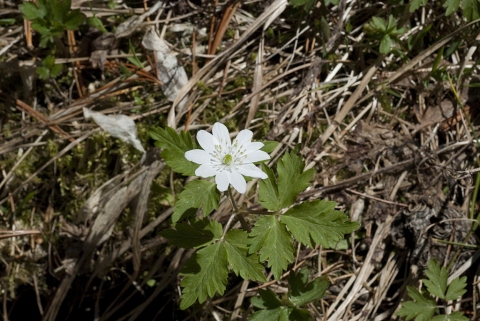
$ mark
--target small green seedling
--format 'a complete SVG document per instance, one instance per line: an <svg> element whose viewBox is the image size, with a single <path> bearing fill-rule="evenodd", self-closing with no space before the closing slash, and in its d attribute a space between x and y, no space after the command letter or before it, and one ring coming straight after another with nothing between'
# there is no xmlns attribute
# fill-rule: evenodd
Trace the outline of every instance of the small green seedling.
<svg viewBox="0 0 480 321"><path fill-rule="evenodd" d="M428 261L428 268L426 272L427 278L422 280L425 286L427 291L420 291L411 286L407 286L407 292L412 301L403 302L401 307L396 314L407 319L405 320L425 321L429 320L434 321L448 320L455 321L469 321L461 312L455 311L449 314L440 312L448 306L448 301L458 300L466 291L466 277L456 278L447 285L448 277L448 272L447 268L443 267L435 260ZM441 302L435 300L435 297L444 302L441 309L439 303Z"/></svg>

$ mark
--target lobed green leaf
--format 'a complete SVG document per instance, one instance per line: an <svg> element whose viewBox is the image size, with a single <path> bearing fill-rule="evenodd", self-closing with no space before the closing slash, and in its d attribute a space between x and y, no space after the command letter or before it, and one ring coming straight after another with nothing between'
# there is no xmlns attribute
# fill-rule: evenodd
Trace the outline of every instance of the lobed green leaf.
<svg viewBox="0 0 480 321"><path fill-rule="evenodd" d="M263 170L268 176L268 178L259 181L259 203L264 207L269 210L275 211L281 209L281 205L279 199L277 186L275 177L273 171L267 166L263 166Z"/></svg>
<svg viewBox="0 0 480 321"><path fill-rule="evenodd" d="M179 134L173 129L169 127L163 129L159 127L154 127L149 132L150 136L156 141L155 145L165 150L160 154L165 160L167 165L171 167L174 171L186 176L195 176L195 171L199 166L199 165L189 161L185 157L185 152L197 148L189 133L183 131Z"/></svg>
<svg viewBox="0 0 480 321"><path fill-rule="evenodd" d="M305 163L303 161L301 156L293 152L285 154L279 161L277 166L278 178L278 187L279 199L281 208L285 208L293 205L298 194L303 191L309 186L314 174L314 168L310 169L304 172Z"/></svg>
<svg viewBox="0 0 480 321"><path fill-rule="evenodd" d="M424 6L426 5L428 0L411 0L410 3L409 9L410 13L411 13L417 10L420 6Z"/></svg>
<svg viewBox="0 0 480 321"><path fill-rule="evenodd" d="M467 285L466 282L467 278L465 275L464 277L458 278L453 279L449 285L445 296L445 300L457 300L457 299L465 294L467 290L466 289Z"/></svg>
<svg viewBox="0 0 480 321"><path fill-rule="evenodd" d="M261 216L256 222L251 232L249 241L250 243L249 253L259 252L261 262L268 260L268 267L271 267L275 279L279 280L283 272L287 267L289 263L293 262L294 258L294 250L291 236L288 232L284 224L280 223L275 216Z"/></svg>
<svg viewBox="0 0 480 321"><path fill-rule="evenodd" d="M316 279L311 282L308 282L308 269L305 268L296 273L291 273L288 280L289 289L289 299L294 305L298 307L320 299L324 296L329 285L328 277L324 276Z"/></svg>
<svg viewBox="0 0 480 321"><path fill-rule="evenodd" d="M262 310L255 313L249 320L254 321L277 320L282 317L283 319L288 320L288 310L284 307L282 302L277 296L274 292L269 289L264 290L260 289L258 297L252 297L251 300L252 305Z"/></svg>
<svg viewBox="0 0 480 321"><path fill-rule="evenodd" d="M401 317L405 317L407 321L410 320L415 319L415 321L430 321L434 314L436 307L435 301L432 300L425 297L417 290L413 287L407 285L407 294L415 301L408 301L402 303L402 307L398 310L396 314Z"/></svg>
<svg viewBox="0 0 480 321"><path fill-rule="evenodd" d="M228 263L226 250L222 243L216 243L197 251L187 262L181 273L185 276L181 283L182 289L182 298L179 306L183 310L187 308L197 301L200 303L204 303L207 297L213 297L216 293L223 294L225 290L228 276Z"/></svg>
<svg viewBox="0 0 480 321"><path fill-rule="evenodd" d="M469 321L470 319L466 317L460 312L452 312L451 314L447 315L439 315L432 318L431 321Z"/></svg>
<svg viewBox="0 0 480 321"><path fill-rule="evenodd" d="M310 169L304 172L303 170L305 166L301 156L293 152L285 154L279 161L277 166L278 178L278 184L275 178L273 171L269 169L265 168L264 169L268 176L268 178L260 181L259 196L259 201L261 205L270 210L276 211L293 205L298 194L309 186L314 174L314 170Z"/></svg>
<svg viewBox="0 0 480 321"><path fill-rule="evenodd" d="M191 181L185 185L185 189L179 194L179 198L176 204L172 218L173 224L184 218L186 212L192 208L198 209L203 206L203 213L204 217L210 214L212 210L217 209L220 199L220 194L215 183L204 180L199 180L195 181Z"/></svg>
<svg viewBox="0 0 480 321"><path fill-rule="evenodd" d="M259 291L259 297L252 297L251 300L252 305L258 308L263 309L275 309L282 306L283 304L282 302L272 290L268 289L265 290L261 289Z"/></svg>
<svg viewBox="0 0 480 321"><path fill-rule="evenodd" d="M466 18L468 22L474 21L480 17L479 6L479 1L477 0L462 0L462 5L463 13Z"/></svg>
<svg viewBox="0 0 480 321"><path fill-rule="evenodd" d="M38 18L43 18L42 13L36 5L32 2L24 2L23 4L19 5L19 9L23 15L26 20L28 20L32 21Z"/></svg>
<svg viewBox="0 0 480 321"><path fill-rule="evenodd" d="M440 264L435 260L433 259L428 261L428 265L427 269L425 273L428 278L422 280L426 286L428 291L432 294L442 299L445 299L445 295L447 287L448 274L448 270L444 267L440 266Z"/></svg>
<svg viewBox="0 0 480 321"><path fill-rule="evenodd" d="M205 246L212 243L212 242L221 238L222 234L222 225L215 221L211 221L204 219L192 223L188 222L184 222L176 224L174 229L164 230L159 234L169 240L171 244L185 248L193 248Z"/></svg>
<svg viewBox="0 0 480 321"><path fill-rule="evenodd" d="M240 275L244 280L250 279L256 281L266 282L266 279L263 273L264 268L259 262L259 256L255 253L249 254L247 253L248 245L248 234L244 231L233 229L228 232L225 237L225 248L227 252L228 261L232 269L236 275Z"/></svg>
<svg viewBox="0 0 480 321"><path fill-rule="evenodd" d="M460 4L460 0L446 0L443 6L444 8L445 6L446 10L445 15L448 16L457 10Z"/></svg>
<svg viewBox="0 0 480 321"><path fill-rule="evenodd" d="M81 13L79 9L75 9L77 10L70 11L66 16L63 21L64 21L64 25L67 30L78 30L81 24L85 21L86 17L83 13ZM66 1L64 0L61 2Z"/></svg>
<svg viewBox="0 0 480 321"><path fill-rule="evenodd" d="M65 17L68 15L71 7L71 0L59 0L61 1L55 0L50 0L51 4L52 4L51 9L52 18L56 21L60 21L64 22Z"/></svg>
<svg viewBox="0 0 480 321"><path fill-rule="evenodd" d="M333 242L337 242L343 239L345 234L352 232L360 227L359 223L350 221L348 217L342 212L333 210L337 203L323 200L317 200L310 202L305 202L299 205L293 207L280 217L281 222L285 223L295 238L303 244L314 248L316 243L328 248Z"/></svg>

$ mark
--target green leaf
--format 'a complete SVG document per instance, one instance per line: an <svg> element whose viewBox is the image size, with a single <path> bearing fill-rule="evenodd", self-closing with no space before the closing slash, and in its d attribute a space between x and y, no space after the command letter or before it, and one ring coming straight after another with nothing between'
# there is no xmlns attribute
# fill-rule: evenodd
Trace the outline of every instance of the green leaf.
<svg viewBox="0 0 480 321"><path fill-rule="evenodd" d="M428 291L432 294L442 299L445 299L445 295L447 287L448 271L445 267L441 267L440 264L435 260L433 259L428 261L428 267L425 273L428 278L422 280L426 286Z"/></svg>
<svg viewBox="0 0 480 321"><path fill-rule="evenodd" d="M210 214L212 210L217 209L220 199L220 194L215 183L204 180L198 180L194 181L187 183L184 190L179 195L179 200L176 202L174 211L172 218L173 223L180 221L188 210L192 208L198 209L203 206L203 213L204 217Z"/></svg>
<svg viewBox="0 0 480 321"><path fill-rule="evenodd" d="M304 309L299 309L295 308L291 309L290 307L290 312L288 316L288 320L295 321L308 321L312 320L312 317L309 311Z"/></svg>
<svg viewBox="0 0 480 321"><path fill-rule="evenodd" d="M470 22L479 18L480 17L479 8L479 4L478 0L462 0L462 5L463 13L466 18L468 22Z"/></svg>
<svg viewBox="0 0 480 321"><path fill-rule="evenodd" d="M444 58L446 58L453 54L463 42L463 38L462 37L458 37L456 40L454 39L449 47L448 47L446 51L445 50Z"/></svg>
<svg viewBox="0 0 480 321"><path fill-rule="evenodd" d="M46 48L49 42L53 43L53 38L51 36L47 35L42 35L40 39L40 43L39 44L40 48ZM32 24L32 29L33 27L33 22Z"/></svg>
<svg viewBox="0 0 480 321"><path fill-rule="evenodd" d="M136 55L135 47L134 46L131 41L130 39L129 42L129 53L133 55L134 56L128 57L127 56L127 60L137 67L141 69L145 68L144 67L142 63Z"/></svg>
<svg viewBox="0 0 480 321"><path fill-rule="evenodd" d="M52 7L53 19L57 21L63 21L63 23L66 16L67 16L70 10L71 6L71 0L61 0L59 1L56 0L52 1L54 5Z"/></svg>
<svg viewBox="0 0 480 321"><path fill-rule="evenodd" d="M107 32L107 31L102 22L98 17L95 16L87 18L86 23L90 26L96 28L105 33Z"/></svg>
<svg viewBox="0 0 480 321"><path fill-rule="evenodd" d="M36 69L36 73L38 74L40 79L44 80L49 78L50 76L50 70L49 68L41 67L37 67Z"/></svg>
<svg viewBox="0 0 480 321"><path fill-rule="evenodd" d="M85 21L86 17L83 13L81 13L79 9L75 9L77 10L70 11L64 19L64 25L67 30L78 30L79 26ZM64 0L61 2L66 1Z"/></svg>
<svg viewBox="0 0 480 321"><path fill-rule="evenodd" d="M380 44L380 53L384 54L388 54L390 51L392 46L392 42L391 37L387 34L383 36L381 41Z"/></svg>
<svg viewBox="0 0 480 321"><path fill-rule="evenodd" d="M269 309L271 310L283 306L282 302L273 291L269 289L263 290L264 289L259 289L259 297L252 297L251 300L252 305L260 309Z"/></svg>
<svg viewBox="0 0 480 321"><path fill-rule="evenodd" d="M333 210L337 203L323 200L317 200L310 202L305 202L290 209L284 214L280 216L280 220L287 225L294 237L303 244L315 248L314 242L328 248L332 242L336 242L342 240L345 234L352 232L360 227L359 223L350 221L348 217L342 212Z"/></svg>
<svg viewBox="0 0 480 321"><path fill-rule="evenodd" d="M275 141L263 141L264 145L260 150L261 150L267 153L271 153L279 144L279 142Z"/></svg>
<svg viewBox="0 0 480 321"><path fill-rule="evenodd" d="M402 307L398 310L396 314L401 317L406 317L407 321L415 318L415 321L430 321L434 314L436 307L436 305L434 301L425 297L417 290L413 287L407 285L407 293L415 302L407 301L402 303Z"/></svg>
<svg viewBox="0 0 480 321"><path fill-rule="evenodd" d="M378 30L376 31L385 31L387 28L387 23L385 20L385 19L377 17L372 17L372 20L370 24L372 27L373 28Z"/></svg>
<svg viewBox="0 0 480 321"><path fill-rule="evenodd" d="M452 13L454 12L458 9L460 2L460 0L446 0L443 6L446 10L445 15L448 16Z"/></svg>
<svg viewBox="0 0 480 321"><path fill-rule="evenodd" d="M277 165L278 179L278 185L276 184L273 172L265 169L265 172L269 177L260 181L259 197L259 201L265 208L274 211L276 211L294 204L298 194L299 193L309 186L313 176L314 170L310 169L304 172L305 164L302 160L301 156L292 152L290 153L286 153L280 160Z"/></svg>
<svg viewBox="0 0 480 321"><path fill-rule="evenodd" d="M0 19L0 25L10 25L15 23L15 19L13 18L3 18L5 19Z"/></svg>
<svg viewBox="0 0 480 321"><path fill-rule="evenodd" d="M393 16L394 15L390 15L388 19L387 28L386 27L387 33L389 33L395 29L396 27L396 21Z"/></svg>
<svg viewBox="0 0 480 321"><path fill-rule="evenodd" d="M428 0L411 0L409 9L410 13L411 13L417 10L421 6L425 6L427 4Z"/></svg>
<svg viewBox="0 0 480 321"><path fill-rule="evenodd" d="M282 306L275 309L263 310L261 310L253 314L249 319L251 321L263 321L267 320L269 321L284 320L288 320L288 309Z"/></svg>
<svg viewBox="0 0 480 321"><path fill-rule="evenodd" d="M294 204L295 201L298 194L304 190L309 186L314 174L314 170L313 168L303 172L305 165L300 155L291 152L285 154L280 160L277 165L278 179L278 186L279 198L282 209Z"/></svg>
<svg viewBox="0 0 480 321"><path fill-rule="evenodd" d="M51 33L50 29L46 27L46 22L42 19L37 19L34 21L32 21L31 27L38 32L43 35L51 35Z"/></svg>
<svg viewBox="0 0 480 321"><path fill-rule="evenodd" d="M63 66L59 64L55 64L55 65L51 67L50 72L51 77L55 78L55 77L59 76L63 68Z"/></svg>
<svg viewBox="0 0 480 321"><path fill-rule="evenodd" d="M173 129L169 127L163 129L159 127L154 127L149 133L152 138L156 141L155 145L165 150L160 154L165 160L167 165L169 165L174 171L186 176L191 176L195 175L195 171L199 166L199 165L189 161L185 157L185 152L196 148L196 146L189 134L183 131L179 134Z"/></svg>
<svg viewBox="0 0 480 321"><path fill-rule="evenodd" d="M320 27L322 35L322 36L325 42L329 39L331 34L330 31L330 27L328 23L325 18L325 17L322 16L320 20Z"/></svg>
<svg viewBox="0 0 480 321"><path fill-rule="evenodd" d="M457 299L465 294L467 290L466 289L467 284L466 283L467 278L465 275L464 277L458 278L453 279L449 285L445 296L445 300L457 300Z"/></svg>
<svg viewBox="0 0 480 321"><path fill-rule="evenodd" d="M278 320L282 314L285 314L286 310L281 300L277 297L275 293L269 289L264 290L260 289L259 292L259 297L252 297L251 300L252 305L262 310L255 313L249 320L252 321Z"/></svg>
<svg viewBox="0 0 480 321"><path fill-rule="evenodd" d="M265 170L269 178L260 181L259 197L259 201L261 205L270 210L279 210L288 207L294 203L298 194L311 184L310 182L313 177L314 172L313 168L303 172L305 165L300 155L293 152L285 154L279 161L277 166L278 178L278 186L276 183L274 175L272 171Z"/></svg>
<svg viewBox="0 0 480 321"><path fill-rule="evenodd" d="M185 248L192 248L201 247L209 244L216 240L220 239L222 235L222 225L215 221L211 221L204 219L192 223L188 222L184 222L176 224L174 229L161 230L160 235L168 239L171 244Z"/></svg>
<svg viewBox="0 0 480 321"><path fill-rule="evenodd" d="M47 68L52 68L55 64L55 57L51 55L47 56L42 60L42 65Z"/></svg>
<svg viewBox="0 0 480 321"><path fill-rule="evenodd" d="M463 315L461 312L452 312L452 314L446 315L439 315L432 318L431 321L469 321L470 319L464 316Z"/></svg>
<svg viewBox="0 0 480 321"><path fill-rule="evenodd" d="M264 207L269 210L277 210L281 209L281 205L279 199L277 186L275 177L273 172L267 165L262 168L269 178L260 180L259 185L259 203Z"/></svg>
<svg viewBox="0 0 480 321"><path fill-rule="evenodd" d="M271 267L274 275L275 279L279 280L283 272L287 267L289 263L293 262L294 258L294 250L291 237L285 226L278 221L276 217L272 215L273 216L261 216L256 222L250 234L251 237L249 253L253 253L259 251L261 263L268 260L268 267Z"/></svg>
<svg viewBox="0 0 480 321"><path fill-rule="evenodd" d="M432 66L432 69L430 74L432 74L438 70L438 67L440 63L443 58L444 46L442 46L439 51L436 57Z"/></svg>
<svg viewBox="0 0 480 321"><path fill-rule="evenodd" d="M43 19L50 18L51 14L51 6L47 4L45 0L36 0L39 12L38 14L39 16L39 20L40 18Z"/></svg>
<svg viewBox="0 0 480 321"><path fill-rule="evenodd" d="M204 303L207 297L213 297L216 293L223 294L225 290L228 276L228 263L226 250L222 243L216 243L197 251L187 262L181 273L185 276L181 283L182 289L182 297L180 307L183 311L197 301L200 303Z"/></svg>
<svg viewBox="0 0 480 321"><path fill-rule="evenodd" d="M250 279L256 281L266 282L266 279L263 273L264 268L259 262L258 254L254 253L248 255L247 251L248 247L248 234L244 231L234 229L229 231L226 235L224 244L227 252L228 261L232 269L236 274L241 276L244 280Z"/></svg>
<svg viewBox="0 0 480 321"><path fill-rule="evenodd" d="M23 4L19 5L19 9L23 15L26 20L28 20L32 21L38 18L43 18L42 13L36 5L32 2L24 2Z"/></svg>
<svg viewBox="0 0 480 321"><path fill-rule="evenodd" d="M289 299L295 306L299 307L311 302L321 299L324 295L329 285L328 277L324 276L316 279L308 284L308 269L304 268L297 273L291 273L288 280L288 284L290 289L289 294Z"/></svg>

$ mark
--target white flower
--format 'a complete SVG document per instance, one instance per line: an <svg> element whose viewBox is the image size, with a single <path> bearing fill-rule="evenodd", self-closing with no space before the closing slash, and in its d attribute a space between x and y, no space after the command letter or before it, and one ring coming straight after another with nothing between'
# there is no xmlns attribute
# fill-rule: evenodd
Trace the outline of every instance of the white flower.
<svg viewBox="0 0 480 321"><path fill-rule="evenodd" d="M232 143L226 126L218 122L213 125L212 131L213 135L204 130L200 130L197 134L197 140L203 149L188 150L185 154L186 159L201 165L196 170L195 175L205 178L215 176L215 180L217 187L220 191L226 191L230 183L239 192L243 194L246 190L246 181L242 175L251 177L264 179L269 176L252 163L269 159L271 158L266 152L259 150L265 145L260 142L251 142L253 134L250 130L241 130Z"/></svg>

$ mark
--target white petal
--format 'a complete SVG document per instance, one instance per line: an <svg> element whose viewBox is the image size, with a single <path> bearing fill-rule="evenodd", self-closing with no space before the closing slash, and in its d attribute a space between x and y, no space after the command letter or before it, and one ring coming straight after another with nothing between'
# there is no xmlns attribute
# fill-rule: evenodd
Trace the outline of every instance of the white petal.
<svg viewBox="0 0 480 321"><path fill-rule="evenodd" d="M230 182L232 185L239 193L244 194L246 191L246 182L243 176L239 173L235 171L232 171L230 174Z"/></svg>
<svg viewBox="0 0 480 321"><path fill-rule="evenodd" d="M229 134L227 127L223 124L218 122L216 122L213 126L212 132L214 137L215 137L224 149L229 148L231 144L231 142Z"/></svg>
<svg viewBox="0 0 480 321"><path fill-rule="evenodd" d="M202 165L196 169L195 174L198 176L205 178L215 176L218 172L217 170L207 164L204 164Z"/></svg>
<svg viewBox="0 0 480 321"><path fill-rule="evenodd" d="M217 185L218 190L222 192L227 190L228 186L230 182L230 175L228 171L224 171L222 172L217 172L216 176L215 177L215 181Z"/></svg>
<svg viewBox="0 0 480 321"><path fill-rule="evenodd" d="M194 150L187 151L185 154L185 158L188 160L198 164L207 164L211 163L211 159L212 157L206 151L198 149L194 149Z"/></svg>
<svg viewBox="0 0 480 321"><path fill-rule="evenodd" d="M251 177L264 179L268 177L268 175L261 170L256 166L252 164L244 164L246 165L237 166L237 170L240 174Z"/></svg>
<svg viewBox="0 0 480 321"><path fill-rule="evenodd" d="M247 153L247 156L244 162L249 163L257 162L259 161L266 160L270 159L270 156L266 152L258 150L253 152Z"/></svg>
<svg viewBox="0 0 480 321"><path fill-rule="evenodd" d="M241 131L240 131L237 136L236 139L239 145L245 145L248 143L250 143L253 136L253 132L247 129L246 129Z"/></svg>
<svg viewBox="0 0 480 321"><path fill-rule="evenodd" d="M247 153L259 150L260 149L264 146L264 144L260 142L252 142L252 143L244 145L245 148Z"/></svg>
<svg viewBox="0 0 480 321"><path fill-rule="evenodd" d="M215 148L214 145L218 143L217 139L211 134L207 132L204 130L200 130L197 134L197 140L200 145L203 149L209 153L214 152Z"/></svg>

